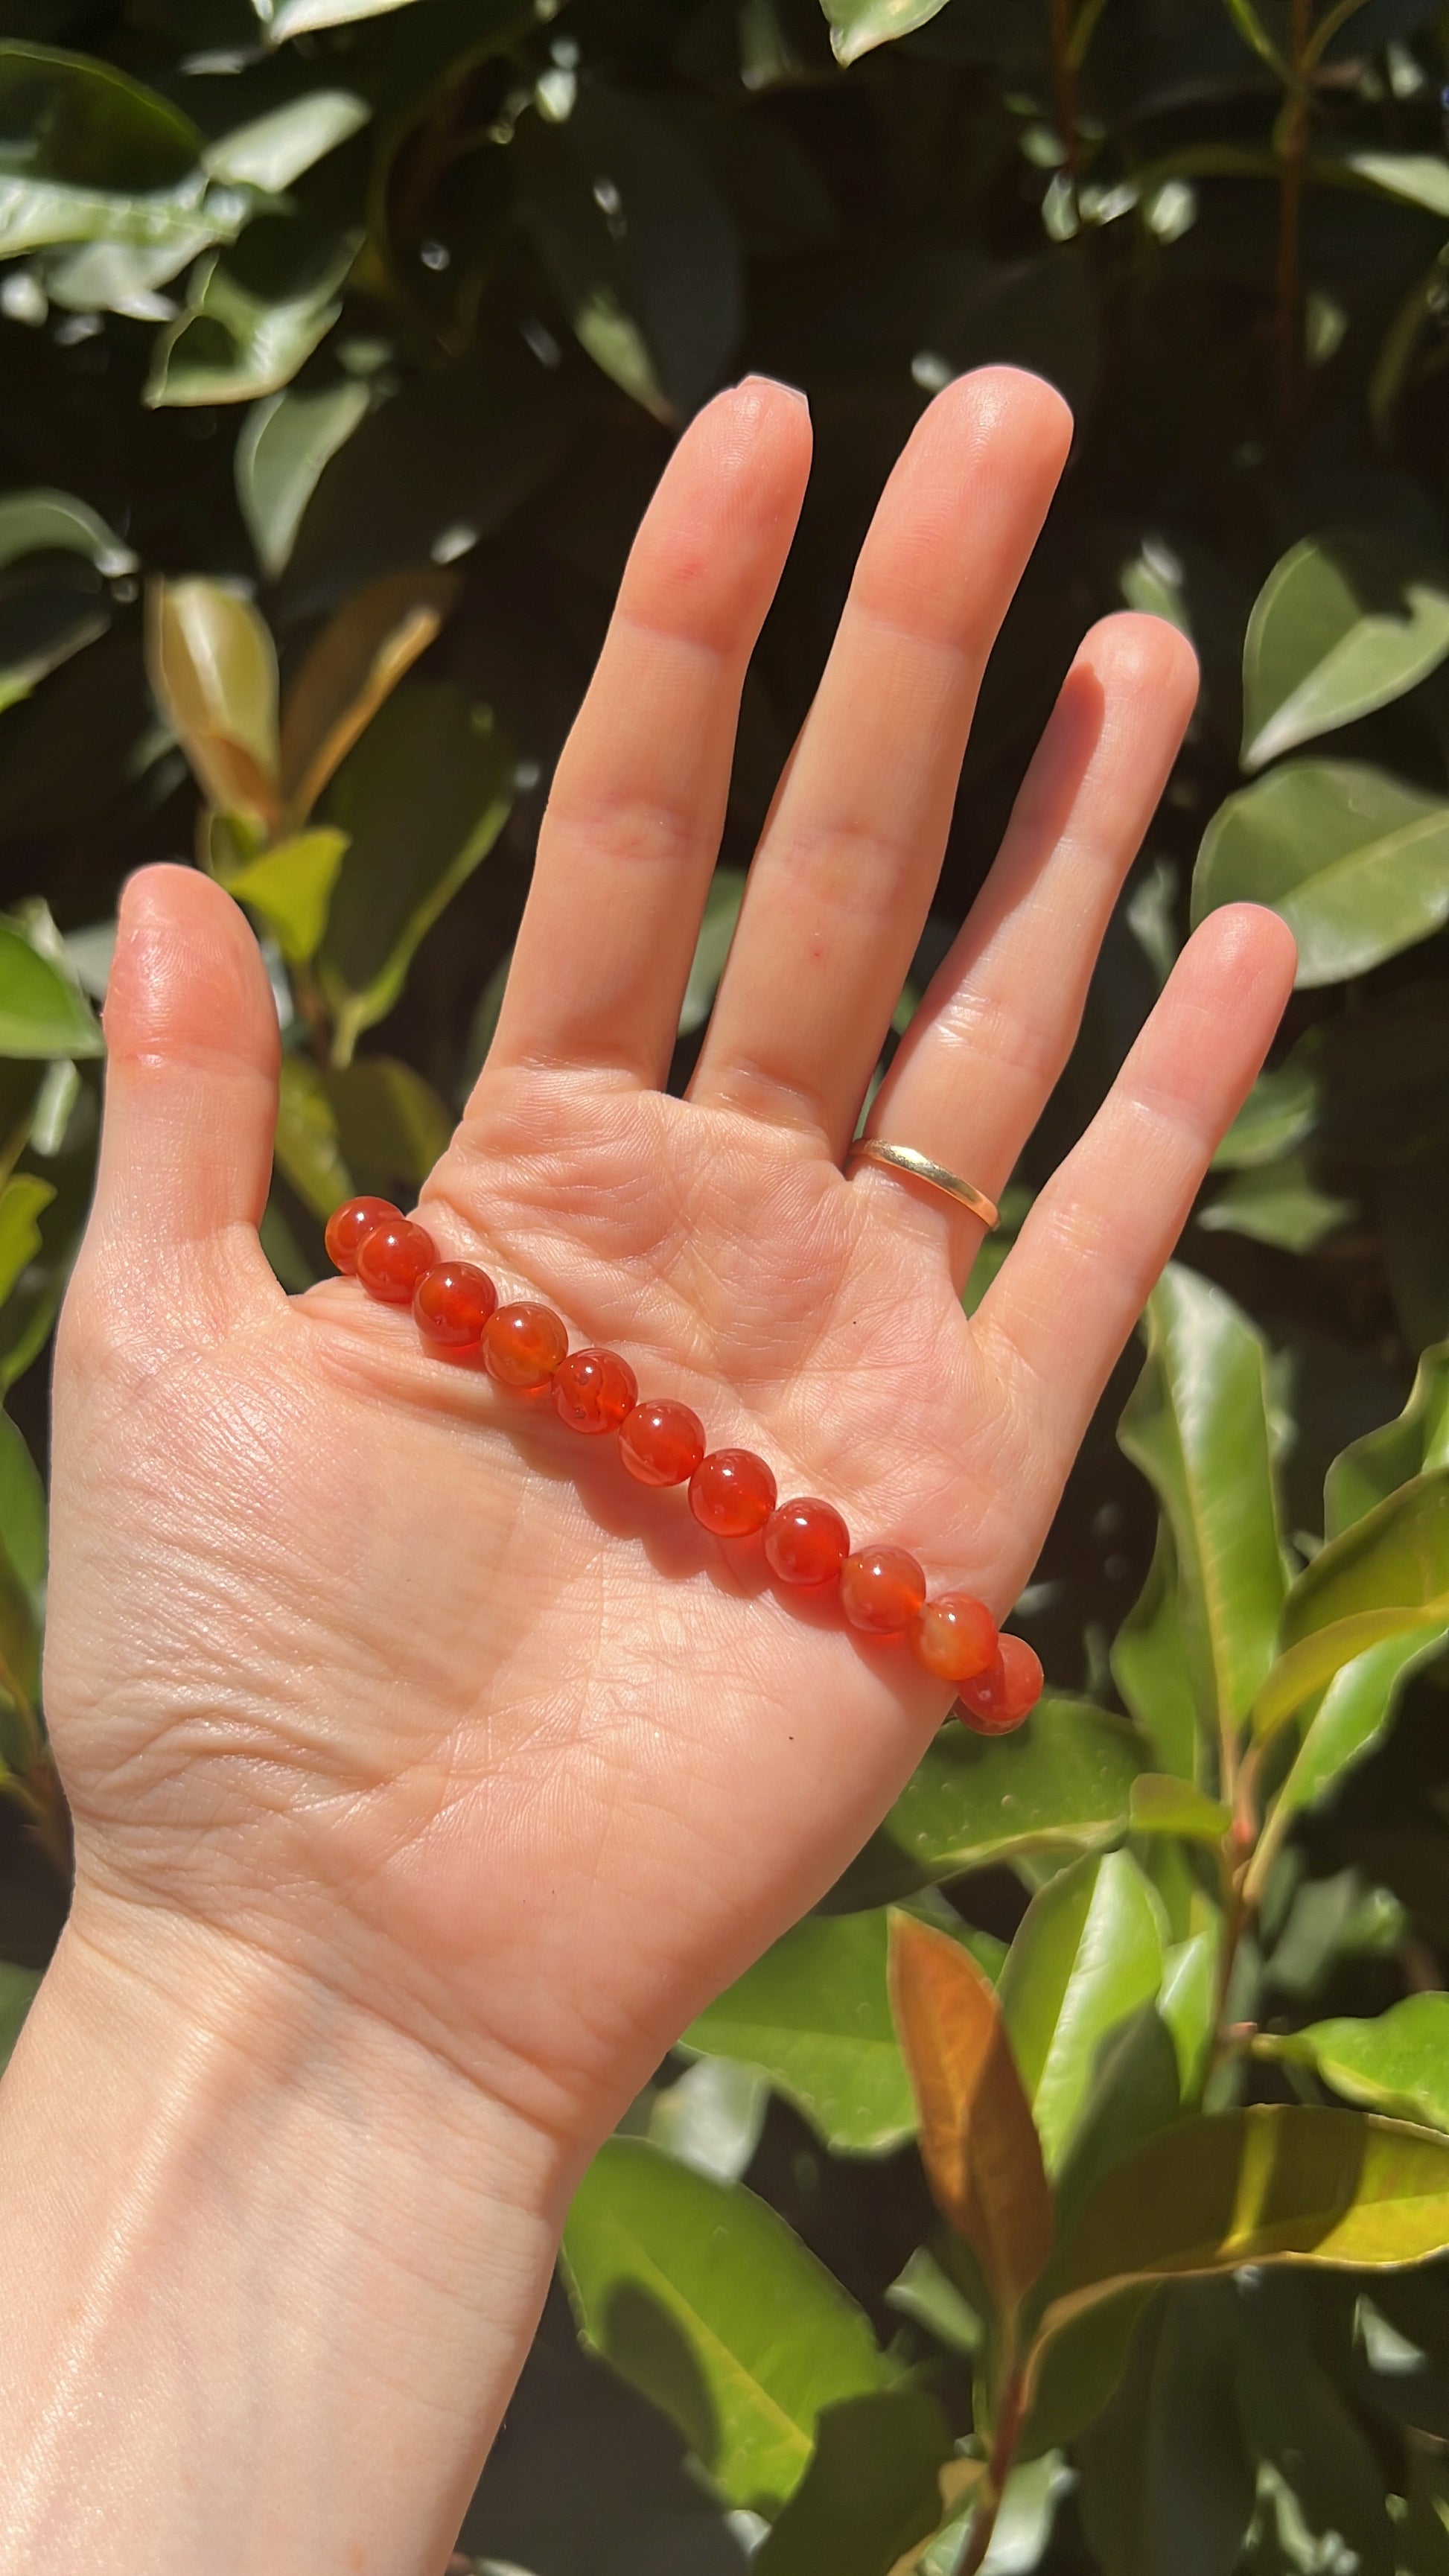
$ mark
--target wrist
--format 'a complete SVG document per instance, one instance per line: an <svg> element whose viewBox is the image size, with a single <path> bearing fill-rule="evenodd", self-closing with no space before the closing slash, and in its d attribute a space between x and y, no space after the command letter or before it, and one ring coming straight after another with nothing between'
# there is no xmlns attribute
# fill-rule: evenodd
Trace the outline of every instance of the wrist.
<svg viewBox="0 0 1449 2576"><path fill-rule="evenodd" d="M63 2561L107 2496L115 2564L323 2576L352 2566L424 2571L441 2565L528 2345L579 2159L402 2032L227 1936L82 1891L0 2094L0 2255L12 2288L0 2334L6 2384L23 2417L0 2480L0 2569ZM113 2494L123 2461L131 2524L117 2530ZM152 2456L136 2460L137 2420Z"/></svg>

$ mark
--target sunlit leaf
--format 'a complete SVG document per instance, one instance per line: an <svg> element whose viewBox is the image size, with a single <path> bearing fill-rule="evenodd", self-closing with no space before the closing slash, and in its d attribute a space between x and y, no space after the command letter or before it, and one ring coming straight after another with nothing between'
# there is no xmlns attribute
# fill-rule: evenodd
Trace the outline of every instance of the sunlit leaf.
<svg viewBox="0 0 1449 2576"><path fill-rule="evenodd" d="M1170 1835L1215 1844L1220 1843L1231 1822L1230 1811L1222 1802L1209 1798L1187 1778L1143 1772L1132 1783L1128 1818L1133 1832Z"/></svg>
<svg viewBox="0 0 1449 2576"><path fill-rule="evenodd" d="M807 2117L827 2144L842 2152L881 2153L902 2143L915 2129L915 2107L892 2020L887 1987L887 1920L883 1911L829 1917L807 1917L779 1940L683 2034L685 2046L737 2058L759 2068Z"/></svg>
<svg viewBox="0 0 1449 2576"><path fill-rule="evenodd" d="M152 686L208 799L220 810L252 816L271 826L278 817L277 667L271 636L250 600L217 582L192 580L153 583L148 594L147 663Z"/></svg>
<svg viewBox="0 0 1449 2576"><path fill-rule="evenodd" d="M0 1055L28 1059L97 1057L105 1052L101 1029L78 986L36 950L19 929L0 920Z"/></svg>
<svg viewBox="0 0 1449 2576"><path fill-rule="evenodd" d="M1196 1210L1196 1223L1206 1232L1231 1232L1299 1255L1313 1250L1355 1214L1354 1201L1321 1190L1301 1157L1289 1155L1277 1164L1252 1167L1236 1173L1209 1203Z"/></svg>
<svg viewBox="0 0 1449 2576"><path fill-rule="evenodd" d="M461 585L457 576L440 570L422 570L384 577L360 590L326 623L287 689L281 724L281 778L286 807L300 819L308 816L318 796L407 669L431 643L457 599Z"/></svg>
<svg viewBox="0 0 1449 2576"><path fill-rule="evenodd" d="M1438 154L1389 153L1358 150L1344 155L1346 167L1385 193L1420 206L1441 217L1449 216L1449 166Z"/></svg>
<svg viewBox="0 0 1449 2576"><path fill-rule="evenodd" d="M701 2059L657 2095L649 2115L648 2136L652 2144L697 2170L724 2182L740 2180L758 2147L769 2102L769 2085L757 2069L724 2057Z"/></svg>
<svg viewBox="0 0 1449 2576"><path fill-rule="evenodd" d="M1421 557L1378 538L1347 532L1303 539L1275 566L1254 607L1245 640L1243 767L1254 770L1310 739L1354 720L1404 694L1449 652L1449 574L1441 578Z"/></svg>
<svg viewBox="0 0 1449 2576"><path fill-rule="evenodd" d="M1198 1718L1185 1631L1172 1526L1165 1514L1160 1514L1153 1556L1143 1588L1113 1640L1110 1659L1113 1679L1130 1713L1161 1764L1175 1776L1191 1779L1198 1759Z"/></svg>
<svg viewBox="0 0 1449 2576"><path fill-rule="evenodd" d="M1179 2059L1174 2036L1155 2002L1147 2001L1097 2039L1090 2054L1090 2076L1069 2143L1053 2181L1057 2231L1064 2234L1100 2178L1145 2140L1177 2118L1181 2101Z"/></svg>
<svg viewBox="0 0 1449 2576"><path fill-rule="evenodd" d="M273 5L267 5L267 0L252 0L272 43L278 44L298 36L383 15L410 4L410 0L273 0Z"/></svg>
<svg viewBox="0 0 1449 2576"><path fill-rule="evenodd" d="M721 866L712 879L678 1023L679 1037L692 1035L707 1021L722 974L744 897L745 871Z"/></svg>
<svg viewBox="0 0 1449 2576"><path fill-rule="evenodd" d="M1131 1780L1144 1763L1145 1749L1128 1724L1089 1703L1049 1693L1020 1728L1003 1737L985 1739L951 1725L936 1737L882 1826L831 1893L830 1909L845 1911L884 1903L935 1881L1032 1852L1077 1851L1112 1841L1125 1829Z"/></svg>
<svg viewBox="0 0 1449 2576"><path fill-rule="evenodd" d="M418 1190L449 1143L454 1124L444 1103L414 1068L392 1057L369 1055L325 1074L324 1086L336 1123L341 1150L358 1188L393 1196L399 1188Z"/></svg>
<svg viewBox="0 0 1449 2576"><path fill-rule="evenodd" d="M309 830L276 844L238 870L221 877L228 891L259 914L274 934L284 957L292 964L303 964L314 955L325 930L330 897L347 846L346 835L333 828Z"/></svg>
<svg viewBox="0 0 1449 2576"><path fill-rule="evenodd" d="M1290 2059L1314 2068L1328 2086L1347 2100L1399 2118L1449 2130L1449 1993L1411 1994L1373 2020L1336 2019L1320 2022L1285 2036L1264 2034L1254 2045L1262 2055Z"/></svg>
<svg viewBox="0 0 1449 2576"><path fill-rule="evenodd" d="M30 553L61 550L83 555L106 577L116 577L136 570L138 559L93 509L73 496L47 487L6 494L0 501L0 570Z"/></svg>
<svg viewBox="0 0 1449 2576"><path fill-rule="evenodd" d="M1343 762L1289 762L1224 802L1207 828L1192 882L1194 924L1223 904L1242 900L1268 904L1286 921L1299 945L1298 986L1315 988L1361 973L1434 932L1449 915L1449 805L1374 768Z"/></svg>
<svg viewBox="0 0 1449 2576"><path fill-rule="evenodd" d="M1449 1627L1426 1631L1417 1624L1396 1629L1387 1639L1340 1667L1311 1717L1275 1804L1284 1819L1330 1792L1340 1777L1378 1743L1389 1723L1401 1691L1415 1670L1434 1659L1449 1640Z"/></svg>
<svg viewBox="0 0 1449 2576"><path fill-rule="evenodd" d="M1213 1170L1249 1170L1278 1163L1311 1134L1319 1112L1321 1083L1310 1063L1297 1057L1259 1075L1245 1104L1213 1155Z"/></svg>
<svg viewBox="0 0 1449 2576"><path fill-rule="evenodd" d="M847 66L876 47L909 34L932 19L945 4L945 0L821 0L831 31L831 44L838 62Z"/></svg>
<svg viewBox="0 0 1449 2576"><path fill-rule="evenodd" d="M963 1950L947 1936L898 1913L892 1921L891 1986L895 2019L918 2107L921 2155L937 2204L975 2253L998 2307L1012 2311L1037 2277L1052 2244L1052 2206L1035 2127L994 1990Z"/></svg>
<svg viewBox="0 0 1449 2576"><path fill-rule="evenodd" d="M208 143L201 159L211 177L235 184L246 184L275 194L286 190L306 170L361 128L372 112L367 102L349 91L318 88Z"/></svg>
<svg viewBox="0 0 1449 2576"><path fill-rule="evenodd" d="M1274 1665L1253 1705L1253 1728L1258 1738L1268 1737L1319 1693L1347 1666L1410 1631L1421 1637L1449 1626L1449 1592L1418 1605L1359 1610L1316 1628L1288 1649Z"/></svg>
<svg viewBox="0 0 1449 2576"><path fill-rule="evenodd" d="M21 1173L8 1176L0 1190L0 1302L7 1298L25 1268L34 1260L42 1247L37 1218L56 1197L54 1184L32 1173Z"/></svg>
<svg viewBox="0 0 1449 2576"><path fill-rule="evenodd" d="M339 292L357 253L358 236L324 232L302 219L278 214L257 218L232 248L205 256L191 276L186 309L158 337L144 398L153 407L195 407L255 400L285 386L325 337L342 311Z"/></svg>
<svg viewBox="0 0 1449 2576"><path fill-rule="evenodd" d="M1171 2035L1177 2053L1180 2100L1191 2108L1198 2100L1212 2050L1218 2006L1217 1974L1221 1929L1205 1928L1167 1949L1156 2008Z"/></svg>
<svg viewBox="0 0 1449 2576"><path fill-rule="evenodd" d="M1406 1483L1428 1469L1449 1466L1449 1342L1428 1347L1420 1357L1410 1398L1398 1417L1350 1444L1331 1464L1324 1482L1325 1534L1331 1540Z"/></svg>
<svg viewBox="0 0 1449 2576"><path fill-rule="evenodd" d="M599 2152L577 2192L563 2238L564 2275L586 2340L673 2419L723 2495L736 2505L773 2514L795 2490L806 2470L824 2408L880 2389L887 2371L864 2314L775 2214L742 2186L717 2183L637 2139L615 2138Z"/></svg>
<svg viewBox="0 0 1449 2576"><path fill-rule="evenodd" d="M291 389L265 398L249 414L236 443L235 467L238 499L262 567L273 580L285 569L307 504L324 468L369 411L370 397L366 384L345 380L315 393Z"/></svg>
<svg viewBox="0 0 1449 2576"><path fill-rule="evenodd" d="M1285 1648L1355 1614L1383 1610L1420 1611L1449 1591L1449 1468L1435 1467L1411 1479L1329 1541L1295 1579L1284 1605L1281 1639Z"/></svg>
<svg viewBox="0 0 1449 2576"><path fill-rule="evenodd" d="M1162 1973L1163 1947L1158 1915L1147 1881L1128 1853L1086 1856L1052 1878L1034 1897L1012 1943L997 1991L1016 2062L1050 2173L1061 2164L1092 2083L1097 2050L1108 2033L1156 1996Z"/></svg>
<svg viewBox="0 0 1449 2576"><path fill-rule="evenodd" d="M174 105L114 67L84 55L28 42L6 40L0 44L0 252L4 259L44 245L96 238L153 241L193 233L206 189L199 130ZM234 230L244 200L216 211Z"/></svg>
<svg viewBox="0 0 1449 2576"><path fill-rule="evenodd" d="M286 1053L281 1063L277 1126L274 1147L276 1163L297 1194L323 1223L343 1200L354 1195L355 1183L342 1157L335 1114L321 1067L307 1057Z"/></svg>

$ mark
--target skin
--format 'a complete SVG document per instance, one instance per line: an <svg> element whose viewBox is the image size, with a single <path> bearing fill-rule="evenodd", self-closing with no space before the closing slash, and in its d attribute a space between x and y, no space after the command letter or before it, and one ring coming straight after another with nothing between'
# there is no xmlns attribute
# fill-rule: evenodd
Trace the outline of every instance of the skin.
<svg viewBox="0 0 1449 2576"><path fill-rule="evenodd" d="M150 868L127 886L108 1008L108 1103L97 1202L59 1334L48 1711L77 1832L76 1907L0 2097L0 2250L8 2435L0 2477L0 2569L437 2571L530 2338L566 2202L585 2160L692 2015L825 1891L916 1765L951 1697L900 1648L857 1639L828 1604L771 1585L755 1545L722 1547L540 1404L505 1396L343 1279L288 1300L258 1247L274 1118L277 1024L252 934L224 893L193 870ZM557 772L501 1024L473 1099L417 1210L440 1244L629 1358L645 1392L692 1403L716 1444L758 1447L788 1493L816 1493L1003 1617L1031 1571L1084 1424L1275 1028L1294 970L1287 930L1252 907L1217 913L1191 941L1095 1126L1046 1190L973 1321L959 1305L980 1225L903 1181L839 1168L935 885L980 672L1067 455L1069 415L1039 380L998 368L956 382L924 414L883 496L816 701L776 798L689 1099L661 1091L723 817L739 688L800 509L811 444L804 403L760 379L717 398L682 438L638 537L597 674ZM1193 656L1171 627L1121 615L1084 638L985 889L901 1048L870 1121L999 1193L1069 1051L1098 942L1193 707Z"/></svg>

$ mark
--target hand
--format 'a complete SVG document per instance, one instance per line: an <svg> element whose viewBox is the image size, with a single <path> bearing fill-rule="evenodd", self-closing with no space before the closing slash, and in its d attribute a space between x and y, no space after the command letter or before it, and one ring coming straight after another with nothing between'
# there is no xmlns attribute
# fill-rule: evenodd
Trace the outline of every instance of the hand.
<svg viewBox="0 0 1449 2576"><path fill-rule="evenodd" d="M97 1203L60 1334L49 1712L76 1828L78 1933L113 1951L162 1921L200 1930L218 1953L258 1956L414 2038L489 2096L583 2154L605 2131L692 2014L827 1888L918 1761L951 1696L901 1649L865 1644L827 1606L764 1581L757 1552L706 1539L677 1491L652 1495L553 1415L422 1349L409 1319L342 1279L286 1299L258 1247L275 1111L276 1017L251 932L217 886L163 867L127 888L108 1010L109 1096ZM630 1358L644 1391L693 1404L715 1444L757 1447L790 1492L835 1500L854 1534L912 1548L936 1590L964 1585L1004 1614L1030 1571L1091 1408L1269 1041L1293 975L1290 937L1272 915L1239 908L1197 932L1095 1125L1043 1195L974 1320L959 1302L980 1226L876 1169L840 1170L935 885L980 672L1065 460L1070 420L1037 380L994 369L950 386L921 419L879 507L816 701L775 800L689 1098L661 1090L723 817L740 683L790 541L810 458L804 404L758 379L716 400L682 439L641 529L597 674L558 769L500 1027L483 1076L419 1209L438 1242ZM1000 1191L1071 1046L1098 943L1194 703L1192 652L1166 624L1121 615L1085 638L1035 759L992 876L901 1046L871 1126Z"/></svg>

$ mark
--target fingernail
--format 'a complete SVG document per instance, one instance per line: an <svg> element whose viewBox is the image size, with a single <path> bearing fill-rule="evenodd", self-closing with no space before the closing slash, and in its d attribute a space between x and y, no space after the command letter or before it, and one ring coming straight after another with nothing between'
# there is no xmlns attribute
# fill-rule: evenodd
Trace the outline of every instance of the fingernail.
<svg viewBox="0 0 1449 2576"><path fill-rule="evenodd" d="M781 379L756 371L741 380L740 390L751 387L785 394L808 411L809 407L808 397L803 390Z"/></svg>

